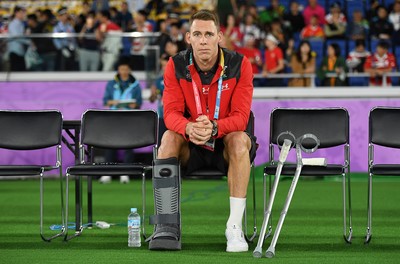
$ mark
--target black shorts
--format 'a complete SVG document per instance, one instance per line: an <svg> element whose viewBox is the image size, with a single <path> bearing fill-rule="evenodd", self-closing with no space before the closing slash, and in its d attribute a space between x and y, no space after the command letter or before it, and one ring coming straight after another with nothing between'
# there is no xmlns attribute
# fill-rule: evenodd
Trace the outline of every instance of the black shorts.
<svg viewBox="0 0 400 264"><path fill-rule="evenodd" d="M186 167L183 174L189 174L195 171L205 167L209 168L216 169L226 174L228 167L228 165L224 159L223 155L224 147L223 138L218 138L220 139L216 139L214 151L211 151L202 147L189 142L190 156ZM247 134L251 140L251 148L249 152L250 162L253 162L256 156L257 145L256 141L256 137L249 134Z"/></svg>

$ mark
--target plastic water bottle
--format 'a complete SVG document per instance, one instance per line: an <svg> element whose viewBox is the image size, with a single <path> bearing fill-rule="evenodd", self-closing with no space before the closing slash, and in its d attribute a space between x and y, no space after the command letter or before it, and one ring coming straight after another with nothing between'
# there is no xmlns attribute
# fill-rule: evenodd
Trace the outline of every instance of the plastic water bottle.
<svg viewBox="0 0 400 264"><path fill-rule="evenodd" d="M131 247L140 247L141 245L141 240L140 231L141 221L140 216L137 211L137 208L131 208L131 212L128 216L128 246Z"/></svg>

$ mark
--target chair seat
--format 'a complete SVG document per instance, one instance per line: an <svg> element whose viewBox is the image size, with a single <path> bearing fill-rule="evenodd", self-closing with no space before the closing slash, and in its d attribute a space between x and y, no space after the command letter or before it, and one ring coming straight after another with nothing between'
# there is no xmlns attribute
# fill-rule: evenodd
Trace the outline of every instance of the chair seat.
<svg viewBox="0 0 400 264"><path fill-rule="evenodd" d="M305 165L302 167L301 176L326 176L341 175L344 171L344 169L342 165L338 164L329 164L326 166L313 166ZM296 164L284 164L281 175L283 175L294 176L296 169ZM264 173L268 174L269 175L275 175L277 167L277 163L273 165L267 165L264 169Z"/></svg>
<svg viewBox="0 0 400 264"><path fill-rule="evenodd" d="M400 165L398 164L376 164L372 166L370 170L371 173L377 175L396 176L400 176Z"/></svg>
<svg viewBox="0 0 400 264"><path fill-rule="evenodd" d="M1 165L0 168L0 175L3 176L36 176L40 174L41 173L44 166L34 165Z"/></svg>
<svg viewBox="0 0 400 264"><path fill-rule="evenodd" d="M146 170L151 167L144 164L139 163L135 164L113 164L99 165L95 164L93 165L89 165L85 164L72 166L67 168L67 173L71 175L97 176L110 175L110 176L131 175L141 175L145 169Z"/></svg>

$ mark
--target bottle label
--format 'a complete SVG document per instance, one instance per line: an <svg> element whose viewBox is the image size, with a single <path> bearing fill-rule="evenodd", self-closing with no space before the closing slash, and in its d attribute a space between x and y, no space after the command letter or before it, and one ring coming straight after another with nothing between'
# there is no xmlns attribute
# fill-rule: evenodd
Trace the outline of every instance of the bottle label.
<svg viewBox="0 0 400 264"><path fill-rule="evenodd" d="M134 220L128 220L128 227L130 227L139 228L140 226L140 219L136 219Z"/></svg>

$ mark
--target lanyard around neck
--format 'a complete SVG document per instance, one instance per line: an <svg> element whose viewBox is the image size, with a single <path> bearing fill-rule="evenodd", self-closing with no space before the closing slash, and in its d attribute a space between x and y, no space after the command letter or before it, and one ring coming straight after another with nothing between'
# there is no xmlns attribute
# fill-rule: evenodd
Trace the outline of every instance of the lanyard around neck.
<svg viewBox="0 0 400 264"><path fill-rule="evenodd" d="M225 69L224 62L224 58L222 48L220 51L220 64L222 68L218 82L218 88L216 100L216 104L214 114L214 118L216 121L219 117L220 107L221 96L222 92L222 85L223 77ZM200 97L197 85L193 79L192 77L192 86L195 99L196 107L198 116L203 115L203 111L202 110ZM193 60L192 53L190 53L190 64L193 64Z"/></svg>

